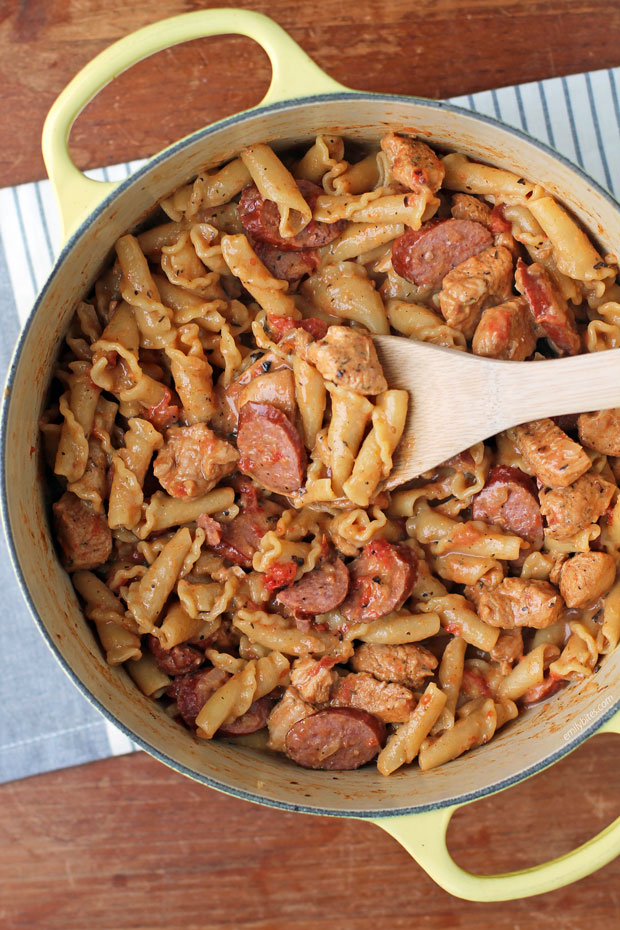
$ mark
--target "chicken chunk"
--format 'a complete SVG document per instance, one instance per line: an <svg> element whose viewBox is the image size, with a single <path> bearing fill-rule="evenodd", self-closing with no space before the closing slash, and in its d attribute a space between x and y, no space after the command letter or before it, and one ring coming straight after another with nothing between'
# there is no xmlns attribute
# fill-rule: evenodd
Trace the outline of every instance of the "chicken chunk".
<svg viewBox="0 0 620 930"><path fill-rule="evenodd" d="M90 571L105 563L109 557L112 549L112 535L105 516L94 513L90 505L70 492L65 492L53 506L55 531L57 539L63 551L65 567L70 571L83 570Z"/></svg>
<svg viewBox="0 0 620 930"><path fill-rule="evenodd" d="M579 439L584 446L609 456L620 456L620 408L590 412L579 415L578 424Z"/></svg>
<svg viewBox="0 0 620 930"><path fill-rule="evenodd" d="M437 660L433 654L423 647L413 643L400 645L378 645L363 643L357 647L350 663L355 672L368 672L381 681L400 683L414 689L424 688L425 679L433 674L438 664Z"/></svg>
<svg viewBox="0 0 620 930"><path fill-rule="evenodd" d="M506 248L493 246L481 252L458 265L444 277L439 295L439 305L446 322L463 332L468 339L474 335L484 309L506 300L511 295L513 265L512 256Z"/></svg>
<svg viewBox="0 0 620 930"><path fill-rule="evenodd" d="M615 489L614 485L597 474L590 472L578 478L570 487L554 488L542 488L539 495L541 511L547 522L546 534L553 538L562 540L571 537L581 529L597 522L610 505Z"/></svg>
<svg viewBox="0 0 620 930"><path fill-rule="evenodd" d="M317 708L302 700L295 687L288 687L280 701L274 706L269 716L267 724L269 731L269 740L267 744L268 748L279 751L284 751L286 736L291 727L299 721L315 713Z"/></svg>
<svg viewBox="0 0 620 930"><path fill-rule="evenodd" d="M387 384L372 341L370 337L348 327L340 326L330 326L325 337L321 340L308 346L307 358L319 371L325 379L345 389L364 395L376 395L387 390Z"/></svg>
<svg viewBox="0 0 620 930"><path fill-rule="evenodd" d="M524 298L513 298L484 311L473 337L472 348L475 355L506 360L523 361L533 353L536 346L537 339L534 329L534 322L527 303Z"/></svg>
<svg viewBox="0 0 620 930"><path fill-rule="evenodd" d="M239 456L233 446L220 438L204 424L200 423L192 426L171 427L166 431L164 447L160 450L154 462L153 471L163 488L172 496L178 498L190 499L201 496L210 490L226 475L230 474L236 466Z"/></svg>
<svg viewBox="0 0 620 930"><path fill-rule="evenodd" d="M445 169L441 161L430 147L425 143L417 139L391 132L384 136L381 140L381 147L388 157L391 173L394 179L411 190L418 191L425 187L430 189L434 194L441 187L445 174Z"/></svg>
<svg viewBox="0 0 620 930"><path fill-rule="evenodd" d="M415 707L415 698L411 691L403 685L378 680L366 672L356 674L350 674L337 680L332 690L330 703L334 706L348 706L367 711L387 723L405 722Z"/></svg>
<svg viewBox="0 0 620 930"><path fill-rule="evenodd" d="M462 193L455 193L452 198L451 214L453 218L473 221L477 222L486 227L489 227L491 220L491 208L488 204L474 196Z"/></svg>
<svg viewBox="0 0 620 930"><path fill-rule="evenodd" d="M314 704L326 703L329 699L331 690L338 677L337 673L333 669L334 660L328 657L324 657L318 661L310 657L304 657L296 660L293 664L290 675L291 685L296 688L301 700Z"/></svg>
<svg viewBox="0 0 620 930"><path fill-rule="evenodd" d="M529 422L507 430L507 436L517 447L523 458L528 469L544 484L553 488L566 487L574 482L591 468L591 460L580 445L572 440L566 433L549 418Z"/></svg>
<svg viewBox="0 0 620 930"><path fill-rule="evenodd" d="M495 661L511 665L520 660L523 654L523 638L521 629L515 628L516 629L502 631L498 639L490 652L491 658Z"/></svg>
<svg viewBox="0 0 620 930"><path fill-rule="evenodd" d="M576 554L562 564L560 574L560 591L568 608L583 608L593 606L598 599L609 590L614 582L616 574L616 561L610 554L603 552L582 552Z"/></svg>
<svg viewBox="0 0 620 930"><path fill-rule="evenodd" d="M498 586L481 594L478 604L478 614L482 620L492 626L508 630L518 627L531 627L539 630L548 627L558 619L564 608L564 601L554 586L550 582L513 577L508 577Z"/></svg>

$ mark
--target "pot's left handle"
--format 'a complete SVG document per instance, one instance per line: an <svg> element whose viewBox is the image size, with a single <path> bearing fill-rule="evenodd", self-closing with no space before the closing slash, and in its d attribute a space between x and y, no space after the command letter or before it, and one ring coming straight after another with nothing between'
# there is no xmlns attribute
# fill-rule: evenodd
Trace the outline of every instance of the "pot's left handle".
<svg viewBox="0 0 620 930"><path fill-rule="evenodd" d="M69 154L68 143L72 125L83 108L105 85L133 65L152 54L183 42L212 35L233 34L245 35L259 43L270 58L272 69L272 82L259 107L284 100L348 90L323 72L283 29L271 19L257 12L238 9L221 8L193 12L169 18L142 28L124 37L100 53L75 76L54 103L44 124L42 140L43 155L62 220L64 239L68 238L86 218L118 185L113 182L100 182L88 179L74 165Z"/></svg>
<svg viewBox="0 0 620 930"><path fill-rule="evenodd" d="M519 899L555 890L587 876L607 864L620 854L620 817L588 841L565 855L530 868L504 874L490 875L477 875L460 868L451 857L446 844L446 835L451 817L461 804L421 813L377 819L375 823L398 840L409 853L437 884L456 897L478 902L489 902ZM620 711L595 732L611 732L620 734Z"/></svg>

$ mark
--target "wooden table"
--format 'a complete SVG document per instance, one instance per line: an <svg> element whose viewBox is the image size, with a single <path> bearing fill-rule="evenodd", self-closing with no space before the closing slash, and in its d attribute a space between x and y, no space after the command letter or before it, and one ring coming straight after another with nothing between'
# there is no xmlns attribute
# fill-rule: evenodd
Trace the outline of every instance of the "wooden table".
<svg viewBox="0 0 620 930"><path fill-rule="evenodd" d="M575 885L538 898L500 905L472 905L441 892L393 840L371 825L360 822L286 814L228 798L194 784L140 753L25 780L0 788L0 927L45 930L178 930L231 930L241 926L259 930L369 930L402 928L532 930L542 923L563 928L607 930L620 926L620 860ZM333 77L356 88L438 97L619 64L620 4L615 0L441 0L340 0L303 6L282 0L257 0L246 5L272 14ZM187 132L258 101L269 84L267 56L248 39L201 40L157 55L115 81L82 113L72 135L73 153L81 168L147 156ZM4 0L0 13L0 186L43 177L39 141L46 109L76 71L106 45L131 30L168 15L215 4L175 0L133 4L118 0ZM478 803L456 814L448 836L457 862L482 873L524 867L570 850L620 814L617 740L608 736L596 738L552 769L499 796Z"/></svg>

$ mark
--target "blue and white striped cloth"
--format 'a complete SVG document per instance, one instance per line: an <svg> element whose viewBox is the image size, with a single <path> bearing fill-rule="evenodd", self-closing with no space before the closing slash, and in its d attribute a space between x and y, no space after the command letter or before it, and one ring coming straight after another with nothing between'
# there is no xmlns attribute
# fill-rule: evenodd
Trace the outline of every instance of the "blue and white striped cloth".
<svg viewBox="0 0 620 930"><path fill-rule="evenodd" d="M4 541L0 541L0 582L5 604L0 631L0 782L128 752L136 748L128 738L91 708L60 670L34 626L12 574ZM577 164L613 194L620 198L620 67L451 98L451 102L501 120L545 142ZM3 326L0 344L0 376L4 379L11 352L19 331L60 250L60 230L49 182L42 181L0 190L0 312ZM124 179L143 163L134 162L88 173L99 180Z"/></svg>

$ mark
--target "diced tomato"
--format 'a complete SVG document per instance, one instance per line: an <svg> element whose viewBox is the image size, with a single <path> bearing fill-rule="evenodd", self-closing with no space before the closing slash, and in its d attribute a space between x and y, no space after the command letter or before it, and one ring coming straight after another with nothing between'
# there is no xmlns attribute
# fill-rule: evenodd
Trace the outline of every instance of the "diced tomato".
<svg viewBox="0 0 620 930"><path fill-rule="evenodd" d="M505 204L500 203L495 205L492 209L489 227L491 232L496 235L502 233L511 232L512 228L511 224L506 219L504 215L504 210Z"/></svg>
<svg viewBox="0 0 620 930"><path fill-rule="evenodd" d="M274 341L278 342L288 333L295 329L301 328L310 334L315 340L322 339L326 334L328 327L324 321L318 318L312 317L298 321L290 317L277 315L269 312L267 316L269 329L274 337Z"/></svg>
<svg viewBox="0 0 620 930"><path fill-rule="evenodd" d="M275 562L264 576L264 584L268 591L272 592L288 585L292 583L295 578L297 571L297 565L293 562L280 563Z"/></svg>
<svg viewBox="0 0 620 930"><path fill-rule="evenodd" d="M161 400L150 408L145 411L144 418L148 420L158 429L165 429L175 422L179 419L179 406L172 403L172 392L166 387Z"/></svg>

